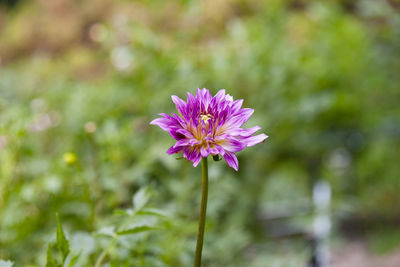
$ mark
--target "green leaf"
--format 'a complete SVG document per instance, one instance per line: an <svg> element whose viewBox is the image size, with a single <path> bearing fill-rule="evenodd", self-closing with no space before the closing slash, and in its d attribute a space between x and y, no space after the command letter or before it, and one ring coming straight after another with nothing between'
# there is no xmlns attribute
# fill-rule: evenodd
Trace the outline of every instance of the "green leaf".
<svg viewBox="0 0 400 267"><path fill-rule="evenodd" d="M135 212L136 211L140 210L147 204L150 199L151 195L150 189L147 187L143 187L145 188L141 188L133 197L133 202Z"/></svg>
<svg viewBox="0 0 400 267"><path fill-rule="evenodd" d="M135 213L134 212L132 209L125 209L127 210L120 209L118 209L114 211L113 215L116 216L131 216Z"/></svg>
<svg viewBox="0 0 400 267"><path fill-rule="evenodd" d="M56 246L61 253L62 257L62 262L64 263L70 251L69 247L69 243L65 236L58 214L56 214L57 220L57 239Z"/></svg>
<svg viewBox="0 0 400 267"><path fill-rule="evenodd" d="M142 226L138 226L124 230L116 233L119 235L128 235L135 234L148 231L160 229L155 227L149 226L144 225Z"/></svg>
<svg viewBox="0 0 400 267"><path fill-rule="evenodd" d="M80 255L75 255L77 256L72 257L67 267L72 267L76 264L78 260Z"/></svg>
<svg viewBox="0 0 400 267"><path fill-rule="evenodd" d="M141 215L151 215L161 217L167 217L167 214L164 212L160 210L151 208L146 208L144 209L143 209L136 214Z"/></svg>
<svg viewBox="0 0 400 267"><path fill-rule="evenodd" d="M113 214L115 216L124 216L128 215L127 211L122 209L118 209L114 211Z"/></svg>
<svg viewBox="0 0 400 267"><path fill-rule="evenodd" d="M111 237L115 237L115 227L113 226L107 226L109 227L104 227L99 230L98 230L96 234L99 235L103 235Z"/></svg>
<svg viewBox="0 0 400 267"><path fill-rule="evenodd" d="M53 258L51 250L51 243L48 244L47 255L47 261L45 266L48 267L57 267L57 263L56 262Z"/></svg>

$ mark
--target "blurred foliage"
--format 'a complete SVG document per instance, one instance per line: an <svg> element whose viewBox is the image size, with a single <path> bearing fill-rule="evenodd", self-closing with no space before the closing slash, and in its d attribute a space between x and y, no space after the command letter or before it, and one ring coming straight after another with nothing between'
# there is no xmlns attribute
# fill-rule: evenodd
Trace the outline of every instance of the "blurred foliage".
<svg viewBox="0 0 400 267"><path fill-rule="evenodd" d="M164 152L174 143L167 134L148 124L158 113L175 111L169 95L185 96L186 92L205 87L214 92L223 87L235 98L245 98L245 106L255 108L255 113L247 126L260 125L270 138L263 144L239 153L239 173L234 172L222 161L210 165L210 194L204 253L204 266L264 266L267 261L273 266L293 266L308 259L310 251L296 241L275 246L264 234L265 228L258 215L270 212L268 203L279 201L278 210L311 198L311 184L322 177L331 183L334 197L333 216L336 222L355 217L376 217L394 221L399 219L400 127L400 19L397 1L328 1L250 0L165 1L58 0L54 1L23 1L11 9L0 9L0 258L13 261L19 266L45 266L47 243L53 239L57 223L54 214L59 213L72 250L84 266L92 266L110 240L94 239L99 229L120 223L117 211L131 206L132 195L147 184L155 191L149 205L169 213L172 218L163 231L152 231L118 239L106 260L110 266L191 266L194 251L201 186L200 171L184 160L178 161ZM280 251L291 255L278 261Z"/></svg>

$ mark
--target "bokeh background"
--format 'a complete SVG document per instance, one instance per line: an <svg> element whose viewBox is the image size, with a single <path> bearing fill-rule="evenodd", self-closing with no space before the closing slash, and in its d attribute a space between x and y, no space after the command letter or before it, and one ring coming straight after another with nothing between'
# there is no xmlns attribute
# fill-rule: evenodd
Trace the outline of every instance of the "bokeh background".
<svg viewBox="0 0 400 267"><path fill-rule="evenodd" d="M76 266L92 266L109 241L109 237L96 234L119 221L117 210L131 207L132 196L142 187L150 187L153 194L148 205L166 213L162 229L127 237L118 241L104 261L104 266L191 266L196 237L201 187L200 169L165 153L174 141L164 132L148 123L161 112L171 113L175 110L169 95L185 96L186 92L205 87L215 93L223 87L235 98L245 98L244 106L254 108L255 113L246 126L259 125L270 138L264 143L238 153L239 169L237 173L222 162L210 162L210 194L204 253L204 266L333 266L399 266L400 254L400 2L395 0L314 1L296 0L208 0L134 1L90 0L9 0L0 3L0 259L15 261L15 266L45 266L47 243L54 240L58 213L74 254L80 256Z"/></svg>

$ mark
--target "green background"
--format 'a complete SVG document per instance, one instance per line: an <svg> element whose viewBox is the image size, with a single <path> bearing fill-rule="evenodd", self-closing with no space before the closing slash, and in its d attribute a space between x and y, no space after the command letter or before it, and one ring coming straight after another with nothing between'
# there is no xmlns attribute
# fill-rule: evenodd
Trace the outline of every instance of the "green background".
<svg viewBox="0 0 400 267"><path fill-rule="evenodd" d="M176 112L169 95L175 94L185 99L186 92L194 93L197 88L208 88L214 94L223 87L236 99L244 99L244 106L256 109L246 127L260 125L269 138L263 143L239 153L239 173L229 168L225 162L210 162L210 182L209 205L203 261L205 266L304 266L312 253L305 237L276 238L264 217L287 212L291 218L285 220L291 228L307 233L312 230L313 213L310 209L313 183L321 179L329 182L332 189L332 222L331 245L334 249L359 239L373 253L389 254L400 245L399 217L400 185L400 26L399 3L395 1L257 1L225 0L211 1L117 1L105 0L83 1L26 1L2 1L0 15L0 257L15 262L15 266L44 266L48 241L55 239L58 211L73 253L79 256L79 266L92 266L111 238L95 234L106 227L120 223L116 210L130 208L133 194L145 186L151 187L152 197L148 205L166 213L161 230L125 237L119 240L104 262L108 266L190 266L193 260L201 187L200 169L165 152L175 141L166 133L149 123L161 112Z"/></svg>

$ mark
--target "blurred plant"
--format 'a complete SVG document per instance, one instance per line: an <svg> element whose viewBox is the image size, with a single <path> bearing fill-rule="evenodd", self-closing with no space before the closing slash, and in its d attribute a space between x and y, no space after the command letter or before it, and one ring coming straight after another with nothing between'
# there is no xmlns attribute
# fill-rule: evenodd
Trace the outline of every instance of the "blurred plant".
<svg viewBox="0 0 400 267"><path fill-rule="evenodd" d="M56 241L53 246L50 241L49 245L48 243L47 258L46 267L61 267L65 266L65 265L67 258L70 254L70 246L68 241L63 230L58 214L56 215L57 221ZM79 255L75 255L77 256L70 257L69 262L67 266L70 267L74 266L75 263L78 259ZM57 251L60 256L61 260L59 261L53 257L53 255L52 251L53 247L57 249Z"/></svg>
<svg viewBox="0 0 400 267"><path fill-rule="evenodd" d="M161 230L160 224L157 227L157 222L134 222L138 217L149 216L158 218L162 218L164 223L166 222L166 213L160 210L146 207L151 197L151 192L150 188L146 187L139 190L132 198L133 209L129 208L125 210L116 210L115 215L119 217L120 227L112 226L104 227L95 233L95 236L99 237L104 236L112 238L108 245L103 250L98 257L94 266L96 267L100 267L110 251L116 244L120 237L139 234L153 230ZM58 214L57 215L57 226L56 241L53 245L50 241L48 245L47 254L47 260L46 267L59 267L65 266L72 267L79 263L81 254L78 250L75 256L71 256L71 251L70 244L64 233ZM52 254L55 249L60 259L55 258Z"/></svg>
<svg viewBox="0 0 400 267"><path fill-rule="evenodd" d="M107 236L112 238L109 245L105 248L96 261L95 267L100 267L105 258L110 251L117 242L120 237L129 235L133 235L154 230L161 230L160 226L157 226L154 222L150 224L147 222L134 223L133 221L137 218L141 216L153 216L164 219L166 218L166 214L160 210L152 208L146 208L146 206L151 197L151 191L149 187L144 187L139 190L133 197L132 201L133 209L120 210L116 211L116 215L122 216L121 220L121 224L118 228L113 226L104 228L99 230L97 234Z"/></svg>

